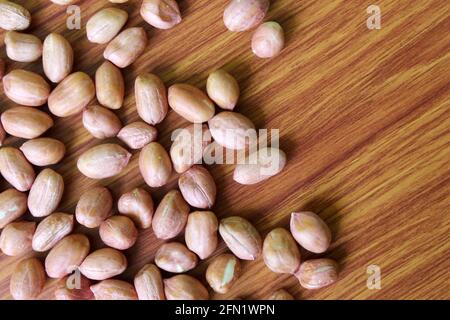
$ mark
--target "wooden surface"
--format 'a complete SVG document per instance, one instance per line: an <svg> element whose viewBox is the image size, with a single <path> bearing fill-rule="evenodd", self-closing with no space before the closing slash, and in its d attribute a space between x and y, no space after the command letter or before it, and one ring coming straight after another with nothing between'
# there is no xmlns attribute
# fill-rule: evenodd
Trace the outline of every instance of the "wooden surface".
<svg viewBox="0 0 450 320"><path fill-rule="evenodd" d="M167 85L185 81L204 88L208 73L222 66L238 79L243 93L236 110L251 118L258 128L280 129L281 147L288 154L288 164L283 173L257 186L242 186L232 181L233 165L216 165L209 167L218 184L218 197L214 210L219 217L242 215L254 223L263 236L274 227L287 227L291 211L313 210L326 220L332 229L334 242L325 256L335 258L341 265L340 279L334 286L314 291L303 290L293 276L276 274L268 270L261 259L243 263L243 273L238 283L228 294L213 298L233 298L260 299L268 297L275 289L285 288L299 299L450 299L450 32L450 5L447 0L411 1L402 0L352 1L273 0L267 19L275 19L285 28L287 44L281 55L273 60L261 60L252 55L250 48L252 32L232 33L226 30L222 21L222 13L227 0L179 0L184 22L169 31L157 30L144 23L138 14L140 1L131 1L125 5L116 5L130 12L129 26L144 26L151 39L145 53L130 67L123 71L126 81L126 99L124 107L117 112L124 124L138 119L134 104L133 83L139 73L151 71L161 76ZM111 189L116 199L124 192L144 183L138 171L138 152L134 152L129 166L117 177L100 181L88 180L76 169L76 161L81 152L102 142L91 137L83 127L79 116L56 120L56 125L45 135L61 139L69 149L66 158L54 168L64 176L66 189L59 211L73 212L81 193L92 186L105 185ZM65 8L42 1L17 1L29 9L34 19L28 31L43 39L49 32L60 32L69 39L75 50L75 70L83 70L92 76L102 61L103 46L88 43L84 30L67 30ZM157 240L150 230L140 232L138 243L126 252L130 267L120 278L130 280L143 264L151 262L161 241ZM9 277L15 265L22 257L13 258L0 255L0 298L9 299ZM165 121L158 128L162 144L169 149L171 131L187 123L171 111ZM105 0L77 1L81 8L83 27L93 13L111 4ZM366 8L372 4L380 5L382 12L382 30L368 30ZM381 268L381 290L369 290L366 286L367 277L366 268L373 263ZM42 73L41 61L30 64L11 63L8 59L8 69L23 68ZM171 184L151 192L157 203L168 190L176 187L177 176L173 175ZM41 298L52 298L55 281L49 281ZM1 111L14 105L0 90ZM89 230L94 249L101 247L96 230ZM204 280L205 261L192 273ZM0 35L0 57L6 57L2 31ZM18 146L24 141L9 137L5 144ZM315 256L302 250L304 260ZM226 252L223 241L216 253ZM2 181L1 191L9 187Z"/></svg>

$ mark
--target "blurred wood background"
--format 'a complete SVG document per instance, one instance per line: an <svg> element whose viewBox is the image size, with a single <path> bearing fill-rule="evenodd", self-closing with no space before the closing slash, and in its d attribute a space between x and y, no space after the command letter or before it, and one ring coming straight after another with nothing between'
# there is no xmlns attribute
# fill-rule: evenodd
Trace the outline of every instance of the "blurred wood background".
<svg viewBox="0 0 450 320"><path fill-rule="evenodd" d="M256 186L242 186L232 181L233 165L216 165L208 167L218 184L218 199L213 211L220 217L240 214L253 222L264 237L274 227L288 227L290 213L299 210L314 210L331 226L334 240L329 252L320 256L336 258L341 267L339 282L329 287L313 291L303 290L293 276L272 273L261 260L243 263L243 274L235 287L226 295L212 295L217 298L265 299L276 289L285 288L298 299L450 299L450 4L448 0L410 1L402 0L354 1L273 0L267 20L277 20L286 32L286 46L281 55L271 60L260 60L250 50L252 32L232 33L226 30L221 19L226 0L180 0L183 22L172 30L157 30L144 23L139 14L140 0L114 6L126 9L130 15L127 26L143 26L151 39L145 52L131 67L122 70L127 84L125 106L117 112L124 124L137 120L134 97L134 79L140 72L158 73L168 86L177 82L187 82L204 89L208 73L222 66L238 79L243 93L236 110L249 117L259 128L280 129L281 147L288 154L288 165L282 174ZM101 181L87 179L76 169L76 160L83 151L102 142L87 134L78 116L55 120L55 126L44 135L62 140L67 148L67 157L53 168L64 176L66 189L59 211L73 213L81 193L96 184L108 186L117 200L122 193L144 184L138 169L138 152L134 152L131 162L121 175ZM61 32L71 43L75 52L75 68L93 76L97 67L102 63L104 46L88 43L84 27L89 17L102 8L114 5L105 0L76 1L81 8L83 29L66 30L66 8L43 0L17 1L32 12L32 26L26 31L44 39L49 32ZM156 250L161 243L150 230L141 231L137 244L126 252L130 266L120 278L130 281L142 265L152 261ZM22 257L13 258L0 254L0 298L9 300L9 278L15 265ZM172 130L188 123L171 111L165 121L158 128L161 142L168 150ZM366 25L367 7L373 4L380 6L382 14L382 30L369 30ZM373 264L381 268L381 290L369 290L366 285L368 266ZM43 74L41 63L21 64L7 60L7 70L22 68ZM167 191L177 186L177 177L174 173L171 184L151 191L156 204ZM76 230L88 233L94 248L103 247L95 230L86 230L78 226ZM42 299L51 299L58 281L48 281ZM208 259L191 273L203 281ZM13 106L0 89L0 111ZM5 58L4 31L0 31L0 57ZM6 145L20 146L24 140L8 137ZM216 254L227 251L222 240ZM316 256L302 251L303 260ZM1 191L9 187L2 179Z"/></svg>

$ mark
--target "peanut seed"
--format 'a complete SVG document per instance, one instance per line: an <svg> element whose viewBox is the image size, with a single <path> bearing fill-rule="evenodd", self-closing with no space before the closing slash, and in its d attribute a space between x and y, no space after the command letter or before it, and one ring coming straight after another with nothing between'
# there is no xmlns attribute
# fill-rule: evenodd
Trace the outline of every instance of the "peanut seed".
<svg viewBox="0 0 450 320"><path fill-rule="evenodd" d="M125 126L121 129L117 135L118 138L126 144L129 148L134 149L140 149L152 142L156 141L158 133L156 128L145 123L140 121L137 121Z"/></svg>
<svg viewBox="0 0 450 320"><path fill-rule="evenodd" d="M141 151L139 157L139 168L142 175L146 183L151 187L159 187L167 184L170 179L172 172L172 164L169 156L167 152L162 145L156 142L152 142L144 147Z"/></svg>
<svg viewBox="0 0 450 320"><path fill-rule="evenodd" d="M198 164L180 175L178 182L180 190L185 200L192 206L197 208L208 209L214 205L217 191L214 179L208 171L208 170Z"/></svg>
<svg viewBox="0 0 450 320"><path fill-rule="evenodd" d="M2 232L0 236L0 249L5 255L12 256L22 255L28 251L31 251L31 243L36 227L36 222L29 222L23 221L21 222L14 222L7 225Z"/></svg>
<svg viewBox="0 0 450 320"><path fill-rule="evenodd" d="M33 139L38 137L48 130L54 123L51 117L46 113L37 109L28 107L14 107L4 112L1 116L2 125L5 131L10 135L26 139Z"/></svg>
<svg viewBox="0 0 450 320"><path fill-rule="evenodd" d="M132 220L125 216L116 215L109 218L102 222L99 228L99 233L100 237L104 243L110 247L120 250L124 250L128 249L134 245L137 239L138 232Z"/></svg>
<svg viewBox="0 0 450 320"><path fill-rule="evenodd" d="M154 211L154 205L153 200L151 196L148 192L141 188L136 188L131 191L122 195L118 202L118 211L122 214L131 218L136 225L140 228L145 229L151 226L152 219Z"/></svg>
<svg viewBox="0 0 450 320"><path fill-rule="evenodd" d="M139 116L146 122L152 125L155 125L163 121L167 114L168 110L168 101L166 88L162 80L154 74L147 73L138 76L135 81L135 94L136 106Z"/></svg>
<svg viewBox="0 0 450 320"><path fill-rule="evenodd" d="M220 69L215 71L210 74L207 80L207 91L208 95L217 105L223 109L229 110L233 110L236 105L239 98L240 91L238 83L235 78L223 69Z"/></svg>
<svg viewBox="0 0 450 320"><path fill-rule="evenodd" d="M46 168L38 174L30 190L28 198L28 207L32 215L36 217L42 217L47 216L53 212L58 206L61 200L64 190L64 181L62 176L52 169Z"/></svg>
<svg viewBox="0 0 450 320"><path fill-rule="evenodd" d="M31 22L31 14L27 9L20 5L10 1L2 0L0 3L0 28L7 30L24 30L28 28Z"/></svg>
<svg viewBox="0 0 450 320"><path fill-rule="evenodd" d="M82 119L83 125L95 138L100 139L115 137L121 129L122 127L121 121L115 113L108 109L97 105L92 106L83 111Z"/></svg>
<svg viewBox="0 0 450 320"><path fill-rule="evenodd" d="M160 270L156 266L152 264L147 264L137 273L134 279L134 284L139 300L165 300L164 287Z"/></svg>
<svg viewBox="0 0 450 320"><path fill-rule="evenodd" d="M22 192L30 190L31 187L35 179L35 173L33 168L28 162L21 152L17 149L10 147L4 147L0 149L0 173L4 179L8 181L13 187Z"/></svg>
<svg viewBox="0 0 450 320"><path fill-rule="evenodd" d="M279 273L295 273L298 269L300 265L300 252L294 239L288 231L282 228L276 228L267 234L263 244L263 256L266 266L274 272Z"/></svg>
<svg viewBox="0 0 450 320"><path fill-rule="evenodd" d="M109 43L104 52L104 58L110 61L120 68L124 68L132 64L143 52L147 44L147 35L144 29L135 27L136 28L130 28L123 31L118 35Z"/></svg>
<svg viewBox="0 0 450 320"><path fill-rule="evenodd" d="M213 259L207 268L206 273L206 279L211 287L215 292L224 294L228 292L238 279L240 275L241 271L241 266L240 262L234 255L230 254L221 254Z"/></svg>
<svg viewBox="0 0 450 320"><path fill-rule="evenodd" d="M284 46L284 35L282 27L276 22L273 21L264 23L257 28L252 38L252 47L253 53L257 56L261 58L270 58L275 56L280 53Z"/></svg>
<svg viewBox="0 0 450 320"><path fill-rule="evenodd" d="M0 193L0 230L6 226L11 222L17 219L23 215L27 210L27 195L14 189L8 189Z"/></svg>
<svg viewBox="0 0 450 320"><path fill-rule="evenodd" d="M112 40L119 32L126 22L128 18L128 14L126 11L116 8L106 8L99 11L92 16L88 21L86 25L86 31L87 37L90 42L101 44L105 44Z"/></svg>
<svg viewBox="0 0 450 320"><path fill-rule="evenodd" d="M4 41L6 46L6 52L8 57L12 60L20 62L31 62L35 61L41 57L42 53L42 43L40 39L34 35L16 32L17 31L8 31L5 35Z"/></svg>
<svg viewBox="0 0 450 320"><path fill-rule="evenodd" d="M164 287L165 293L167 300L209 300L209 294L207 290L200 281L193 277L188 275L180 274L164 280Z"/></svg>
<svg viewBox="0 0 450 320"><path fill-rule="evenodd" d="M70 43L61 35L56 33L50 33L45 39L43 45L43 52L42 57L43 67L45 74L50 81L54 83L58 83L68 76L72 70L73 64L73 50Z"/></svg>
<svg viewBox="0 0 450 320"><path fill-rule="evenodd" d="M179 8L177 2L174 0L144 0L141 7L140 12L141 15L144 20L151 25L156 28L163 29L169 29L180 23L182 19L181 17Z"/></svg>
<svg viewBox="0 0 450 320"><path fill-rule="evenodd" d="M312 212L295 212L291 214L290 229L292 234L295 239L302 247L311 252L318 253L323 253L329 248L331 241L331 231L325 222L316 214Z"/></svg>
<svg viewBox="0 0 450 320"><path fill-rule="evenodd" d="M15 268L10 280L10 292L12 296L15 300L29 300L36 299L43 289L45 284L46 280L44 269L41 262L35 258L29 258L19 262Z"/></svg>
<svg viewBox="0 0 450 320"><path fill-rule="evenodd" d="M50 93L50 87L43 77L33 72L20 69L15 69L3 77L3 82L4 92L7 97L18 104L26 106L37 107L46 103Z"/></svg>
<svg viewBox="0 0 450 320"><path fill-rule="evenodd" d="M27 160L34 165L39 166L46 166L55 164L61 161L64 156L66 150L65 146L61 141L51 138L38 138L26 141L20 148Z"/></svg>
<svg viewBox="0 0 450 320"><path fill-rule="evenodd" d="M176 237L184 228L186 224L189 212L189 205L187 204L178 190L173 190L168 192L161 201L156 210L153 218L152 227L157 238L162 239L170 239Z"/></svg>
<svg viewBox="0 0 450 320"><path fill-rule="evenodd" d="M105 61L97 70L95 74L96 95L98 100L100 104L110 109L117 109L121 108L123 103L124 97L124 93L125 87L123 77L119 68L118 68L109 61Z"/></svg>
<svg viewBox="0 0 450 320"><path fill-rule="evenodd" d="M73 230L74 224L74 219L72 214L68 214L59 212L57 212L50 215L41 221L38 225L34 234L32 241L32 246L33 250L39 252L43 252L49 250L55 246L59 241L69 234Z"/></svg>
<svg viewBox="0 0 450 320"><path fill-rule="evenodd" d="M216 215L210 211L197 211L189 214L185 232L185 241L188 248L199 256L203 260L209 257L214 252L217 247L218 241L218 221Z"/></svg>
<svg viewBox="0 0 450 320"><path fill-rule="evenodd" d="M88 255L80 266L79 271L85 276L89 279L94 280L103 280L111 278L122 273L126 269L127 265L127 261L125 256L119 251L115 249L109 248L104 248L95 251Z"/></svg>
<svg viewBox="0 0 450 320"><path fill-rule="evenodd" d="M231 0L229 4L224 11L223 18L225 26L231 31L236 32L240 32L245 31L254 27L260 24L263 20L269 8L270 4L270 0Z"/></svg>
<svg viewBox="0 0 450 320"><path fill-rule="evenodd" d="M122 280L109 279L100 282L90 287L90 288L94 295L96 300L138 300L138 297L136 291L132 285Z"/></svg>
<svg viewBox="0 0 450 320"><path fill-rule="evenodd" d="M75 213L77 222L89 228L94 228L99 227L102 222L112 214L112 205L113 201L112 196L110 192L107 188L103 187L95 187L83 193L80 198L77 204Z"/></svg>
<svg viewBox="0 0 450 320"><path fill-rule="evenodd" d="M165 243L160 247L156 253L155 258L155 263L159 268L169 272L176 273L182 273L186 272L195 268L198 262L197 256L186 247L185 245L178 242L172 242L170 243Z"/></svg>
<svg viewBox="0 0 450 320"><path fill-rule="evenodd" d="M338 264L334 260L322 258L323 259L315 259L306 261L301 264L300 268L295 275L298 279L302 287L309 289L318 289L330 285L336 281L338 277Z"/></svg>

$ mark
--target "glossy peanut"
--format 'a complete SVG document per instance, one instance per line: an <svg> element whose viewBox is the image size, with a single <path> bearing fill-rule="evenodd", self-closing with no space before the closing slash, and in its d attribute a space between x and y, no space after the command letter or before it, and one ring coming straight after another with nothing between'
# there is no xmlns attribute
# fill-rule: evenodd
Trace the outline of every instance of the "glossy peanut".
<svg viewBox="0 0 450 320"><path fill-rule="evenodd" d="M36 217L42 217L47 216L56 210L61 200L64 190L64 181L62 176L52 169L46 168L38 174L30 190L28 198L28 207L32 215Z"/></svg>
<svg viewBox="0 0 450 320"><path fill-rule="evenodd" d="M163 121L167 114L168 110L168 105L167 90L162 80L157 75L146 73L138 76L135 81L135 92L136 108L141 119L148 123L148 124L155 125Z"/></svg>
<svg viewBox="0 0 450 320"><path fill-rule="evenodd" d="M27 195L15 189L10 188L0 193L0 230L6 226L11 222L17 219L23 215L27 210Z"/></svg>
<svg viewBox="0 0 450 320"><path fill-rule="evenodd" d="M132 219L135 224L140 228L145 229L151 226L154 210L154 205L153 200L151 196L148 192L141 188L136 188L126 193L121 196L118 202L118 210L121 214L126 216Z"/></svg>
<svg viewBox="0 0 450 320"><path fill-rule="evenodd" d="M178 182L180 190L185 200L192 206L197 208L206 209L212 208L215 202L217 190L214 179L207 169L199 165L196 165L180 175Z"/></svg>
<svg viewBox="0 0 450 320"><path fill-rule="evenodd" d="M17 31L10 31L5 34L4 42L5 42L7 56L12 60L20 62L31 62L35 61L41 57L42 53L42 43L40 39L34 35L16 32Z"/></svg>
<svg viewBox="0 0 450 320"><path fill-rule="evenodd" d="M231 0L229 4L226 8L224 12L223 17L224 23L228 30L235 32L241 32L253 28L258 25L262 22L269 8L270 4L270 0Z"/></svg>
<svg viewBox="0 0 450 320"><path fill-rule="evenodd" d="M164 287L160 270L154 264L148 264L144 265L136 275L134 279L134 284L139 300L165 300Z"/></svg>
<svg viewBox="0 0 450 320"><path fill-rule="evenodd" d="M116 114L110 110L101 106L94 105L89 107L83 111L82 119L83 125L95 138L100 139L104 139L108 138L115 137L121 129L122 125L120 120Z"/></svg>
<svg viewBox="0 0 450 320"><path fill-rule="evenodd" d="M256 30L252 38L252 50L255 55L261 58L270 58L278 55L282 50L284 46L284 33L282 28L277 22L271 21L261 24Z"/></svg>
<svg viewBox="0 0 450 320"><path fill-rule="evenodd" d="M113 202L112 196L110 192L107 188L103 187L96 187L91 189L84 192L81 196L77 204L75 212L76 220L81 224L89 228L99 227L102 222L112 214L111 210Z"/></svg>
<svg viewBox="0 0 450 320"><path fill-rule="evenodd" d="M185 241L188 248L199 256L202 260L207 258L214 252L217 247L218 241L218 221L216 215L210 211L196 211L189 214L185 232Z"/></svg>
<svg viewBox="0 0 450 320"><path fill-rule="evenodd" d="M126 22L128 18L128 14L126 11L116 8L106 8L97 12L87 21L86 26L86 31L87 37L90 42L101 44L105 44L112 40L119 32Z"/></svg>
<svg viewBox="0 0 450 320"><path fill-rule="evenodd" d="M16 103L25 106L37 107L46 103L50 93L50 86L43 77L36 73L20 69L15 69L4 76L2 80L5 95L10 99Z"/></svg>
<svg viewBox="0 0 450 320"><path fill-rule="evenodd" d="M141 151L139 157L139 168L142 175L146 183L151 187L159 187L167 184L171 176L172 172L172 164L169 156L167 152L162 145L156 142L152 142L144 147Z"/></svg>
<svg viewBox="0 0 450 320"><path fill-rule="evenodd" d="M295 275L298 279L302 287L309 289L318 289L332 284L337 281L338 277L338 265L335 260L323 258L321 259L314 259L303 262Z"/></svg>
<svg viewBox="0 0 450 320"><path fill-rule="evenodd" d="M26 141L20 148L24 155L31 164L38 166L47 166L59 163L63 158L65 154L66 149L64 143L58 140L52 138L48 138L37 138L30 140Z"/></svg>
<svg viewBox="0 0 450 320"><path fill-rule="evenodd" d="M140 13L143 19L148 23L154 27L160 29L169 29L180 23L182 19L178 5L175 0L144 0L141 6Z"/></svg>
<svg viewBox="0 0 450 320"><path fill-rule="evenodd" d="M198 262L198 259L196 255L188 249L185 245L178 242L172 242L168 243L163 243L156 253L155 258L155 264L161 269L169 272L176 273L182 273L186 272L195 268Z"/></svg>
<svg viewBox="0 0 450 320"><path fill-rule="evenodd" d="M39 223L33 236L32 242L32 246L33 250L39 252L43 252L49 250L55 246L59 241L72 232L74 225L74 217L72 214L68 214L59 212L55 212L50 215L44 219Z"/></svg>
<svg viewBox="0 0 450 320"><path fill-rule="evenodd" d="M138 300L138 297L133 285L121 280L111 279L107 279L109 280L104 280L90 287L94 295L96 300Z"/></svg>
<svg viewBox="0 0 450 320"><path fill-rule="evenodd" d="M58 83L68 76L72 70L74 57L72 46L64 36L56 33L50 33L45 39L43 45L43 52L42 57L43 67L45 74L50 81L54 83Z"/></svg>
<svg viewBox="0 0 450 320"><path fill-rule="evenodd" d="M110 109L118 109L122 107L124 99L124 94L125 86L123 77L121 71L115 65L108 61L105 61L97 70L95 74L95 79L96 93L97 99L101 105Z"/></svg>
<svg viewBox="0 0 450 320"><path fill-rule="evenodd" d="M224 294L228 292L238 279L241 273L241 265L239 260L234 255L230 254L221 254L213 259L211 263L208 266L206 272L206 279L208 283L215 292Z"/></svg>
<svg viewBox="0 0 450 320"><path fill-rule="evenodd" d="M104 243L110 247L120 250L124 250L128 249L134 245L136 241L138 236L138 232L132 220L125 216L115 215L102 222L99 228L99 234L101 239Z"/></svg>
<svg viewBox="0 0 450 320"><path fill-rule="evenodd" d="M31 243L36 227L36 222L31 222L22 221L18 222L13 222L7 225L3 230L0 236L0 249L5 255L12 256L17 256L26 253L27 251L31 251Z"/></svg>
<svg viewBox="0 0 450 320"><path fill-rule="evenodd" d="M89 254L80 266L79 271L85 276L89 279L94 280L103 280L111 278L120 274L126 269L127 265L127 260L125 256L119 251L115 249L111 248L103 248L93 252Z"/></svg>
<svg viewBox="0 0 450 320"><path fill-rule="evenodd" d="M167 300L209 300L209 295L208 291L200 281L195 278L191 276L182 274L183 275L177 275L170 278L164 280L164 287L165 293Z"/></svg>
<svg viewBox="0 0 450 320"><path fill-rule="evenodd" d="M123 142L131 149L140 149L152 142L156 141L158 133L156 128L141 121L137 121L125 126L118 132L117 137Z"/></svg>
<svg viewBox="0 0 450 320"><path fill-rule="evenodd" d="M37 298L42 291L44 287L46 280L45 272L41 262L36 258L27 258L27 259L20 261L16 266L11 276L10 283L10 292L12 296L15 300L33 300Z"/></svg>
<svg viewBox="0 0 450 320"><path fill-rule="evenodd" d="M325 222L316 214L312 212L295 212L291 214L290 227L291 232L296 241L304 248L309 251L316 253L323 253L329 248L331 241L331 231Z"/></svg>
<svg viewBox="0 0 450 320"><path fill-rule="evenodd" d="M263 244L263 256L266 266L274 272L279 273L288 273L292 274L296 272L300 265L300 252L296 242L290 233L285 228L276 228L267 234Z"/></svg>
<svg viewBox="0 0 450 320"><path fill-rule="evenodd" d="M15 148L11 147L4 147L0 149L0 172L4 179L10 183L14 188L22 192L30 190L31 187L35 179L35 173L33 168L26 159L23 155L21 151Z"/></svg>
<svg viewBox="0 0 450 320"><path fill-rule="evenodd" d="M239 85L235 78L223 69L218 69L213 72L208 76L207 83L207 91L208 95L217 105L223 109L230 110L234 109L238 101L240 93Z"/></svg>
<svg viewBox="0 0 450 320"><path fill-rule="evenodd" d="M2 113L1 118L1 122L4 129L10 135L26 139L33 139L38 137L52 127L54 123L51 117L46 113L37 109L28 107L14 107Z"/></svg>
<svg viewBox="0 0 450 320"><path fill-rule="evenodd" d="M16 3L10 1L2 0L0 3L0 28L6 30L24 30L28 28L31 22L31 15L29 11L24 7Z"/></svg>
<svg viewBox="0 0 450 320"><path fill-rule="evenodd" d="M126 29L120 33L109 43L104 52L104 58L110 61L120 68L124 68L132 64L143 52L147 44L147 37L146 33L144 29L139 27L132 28Z"/></svg>

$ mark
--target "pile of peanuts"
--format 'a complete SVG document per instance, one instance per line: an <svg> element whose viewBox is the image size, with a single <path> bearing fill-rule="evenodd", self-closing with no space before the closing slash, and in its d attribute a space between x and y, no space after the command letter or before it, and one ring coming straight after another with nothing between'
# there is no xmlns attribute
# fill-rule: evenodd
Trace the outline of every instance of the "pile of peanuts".
<svg viewBox="0 0 450 320"><path fill-rule="evenodd" d="M336 261L326 258L301 261L299 245L312 253L324 253L330 246L331 232L323 220L313 212L296 212L291 214L290 229L277 228L269 232L263 241L261 235L250 222L240 216L231 216L218 220L212 209L216 199L217 189L215 181L206 168L198 164L207 149L214 145L233 150L245 150L249 147L245 132L256 129L251 120L234 110L240 95L239 84L228 72L219 69L208 75L206 92L188 84L178 83L167 88L159 76L148 73L139 75L135 81L136 108L141 120L124 126L114 112L122 107L124 99L124 81L121 69L131 65L143 52L148 44L145 29L136 27L122 30L128 18L127 12L119 8L105 8L94 14L85 25L89 42L107 45L104 54L105 61L95 72L95 83L85 72L73 71L73 51L70 43L61 35L54 33L48 35L43 42L34 35L17 32L29 28L31 16L27 9L15 3L1 0L0 5L0 28L7 30L5 37L6 52L9 59L22 62L32 62L41 58L46 78L57 86L53 89L43 76L29 71L18 69L5 73L5 62L0 59L0 73L5 95L18 105L1 113L0 140L2 145L6 134L27 140L19 149L7 146L0 148L0 174L13 187L0 193L0 249L5 255L18 256L31 251L48 252L44 264L37 258L24 259L17 264L10 281L10 292L14 299L36 299L42 291L47 278L69 279L76 269L83 275L77 288L60 287L55 290L55 299L133 299L150 300L173 299L209 299L209 292L203 282L184 273L196 267L199 261L210 258L217 249L220 235L231 252L214 257L207 267L206 281L215 293L226 293L238 281L241 271L240 260L255 260L262 256L267 267L274 272L293 274L304 288L315 289L329 285L337 280L338 268ZM178 189L169 191L155 208L151 194L139 186L122 195L117 204L119 214L112 215L114 200L106 187L96 187L85 191L78 201L74 215L57 211L64 192L64 178L52 168L45 168L35 175L35 167L45 167L59 163L66 153L64 143L49 137L40 137L55 123L50 115L36 108L46 104L55 117L67 117L82 113L83 125L95 139L116 138L130 149L139 150L139 170L146 184L154 188L166 185L175 171L179 174ZM283 30L277 22L262 23L270 5L269 0L231 0L224 13L224 24L230 31L241 32L257 27L252 40L252 50L259 58L270 58L280 53L284 45ZM102 143L84 152L78 159L77 165L79 172L92 179L103 179L117 175L127 167L132 154L119 143ZM237 183L248 185L259 183L281 172L286 164L286 155L281 149L268 147L249 154L256 162L236 165L233 177ZM127 270L127 257L121 252L135 245L140 229L151 228L158 239L169 240L156 251L154 263L145 265L135 276L133 284L113 278ZM157 29L170 29L182 21L177 2L173 0L143 0L140 13L143 19ZM192 137L197 124L203 137L210 137L196 148L196 141L177 135L168 153L157 141L157 125L165 119L169 108L192 124L183 129ZM100 238L107 247L91 252L89 238L80 233L72 233L75 221L88 228L98 228ZM294 299L284 289L272 294L271 299ZM19 220L28 210L33 217L42 218L38 223ZM261 168L275 160L275 172L263 174ZM184 233L185 243L169 241ZM176 275L163 280L160 269ZM70 0L52 0L55 4L68 5ZM95 96L99 105L90 105ZM225 110L216 114L216 105Z"/></svg>

